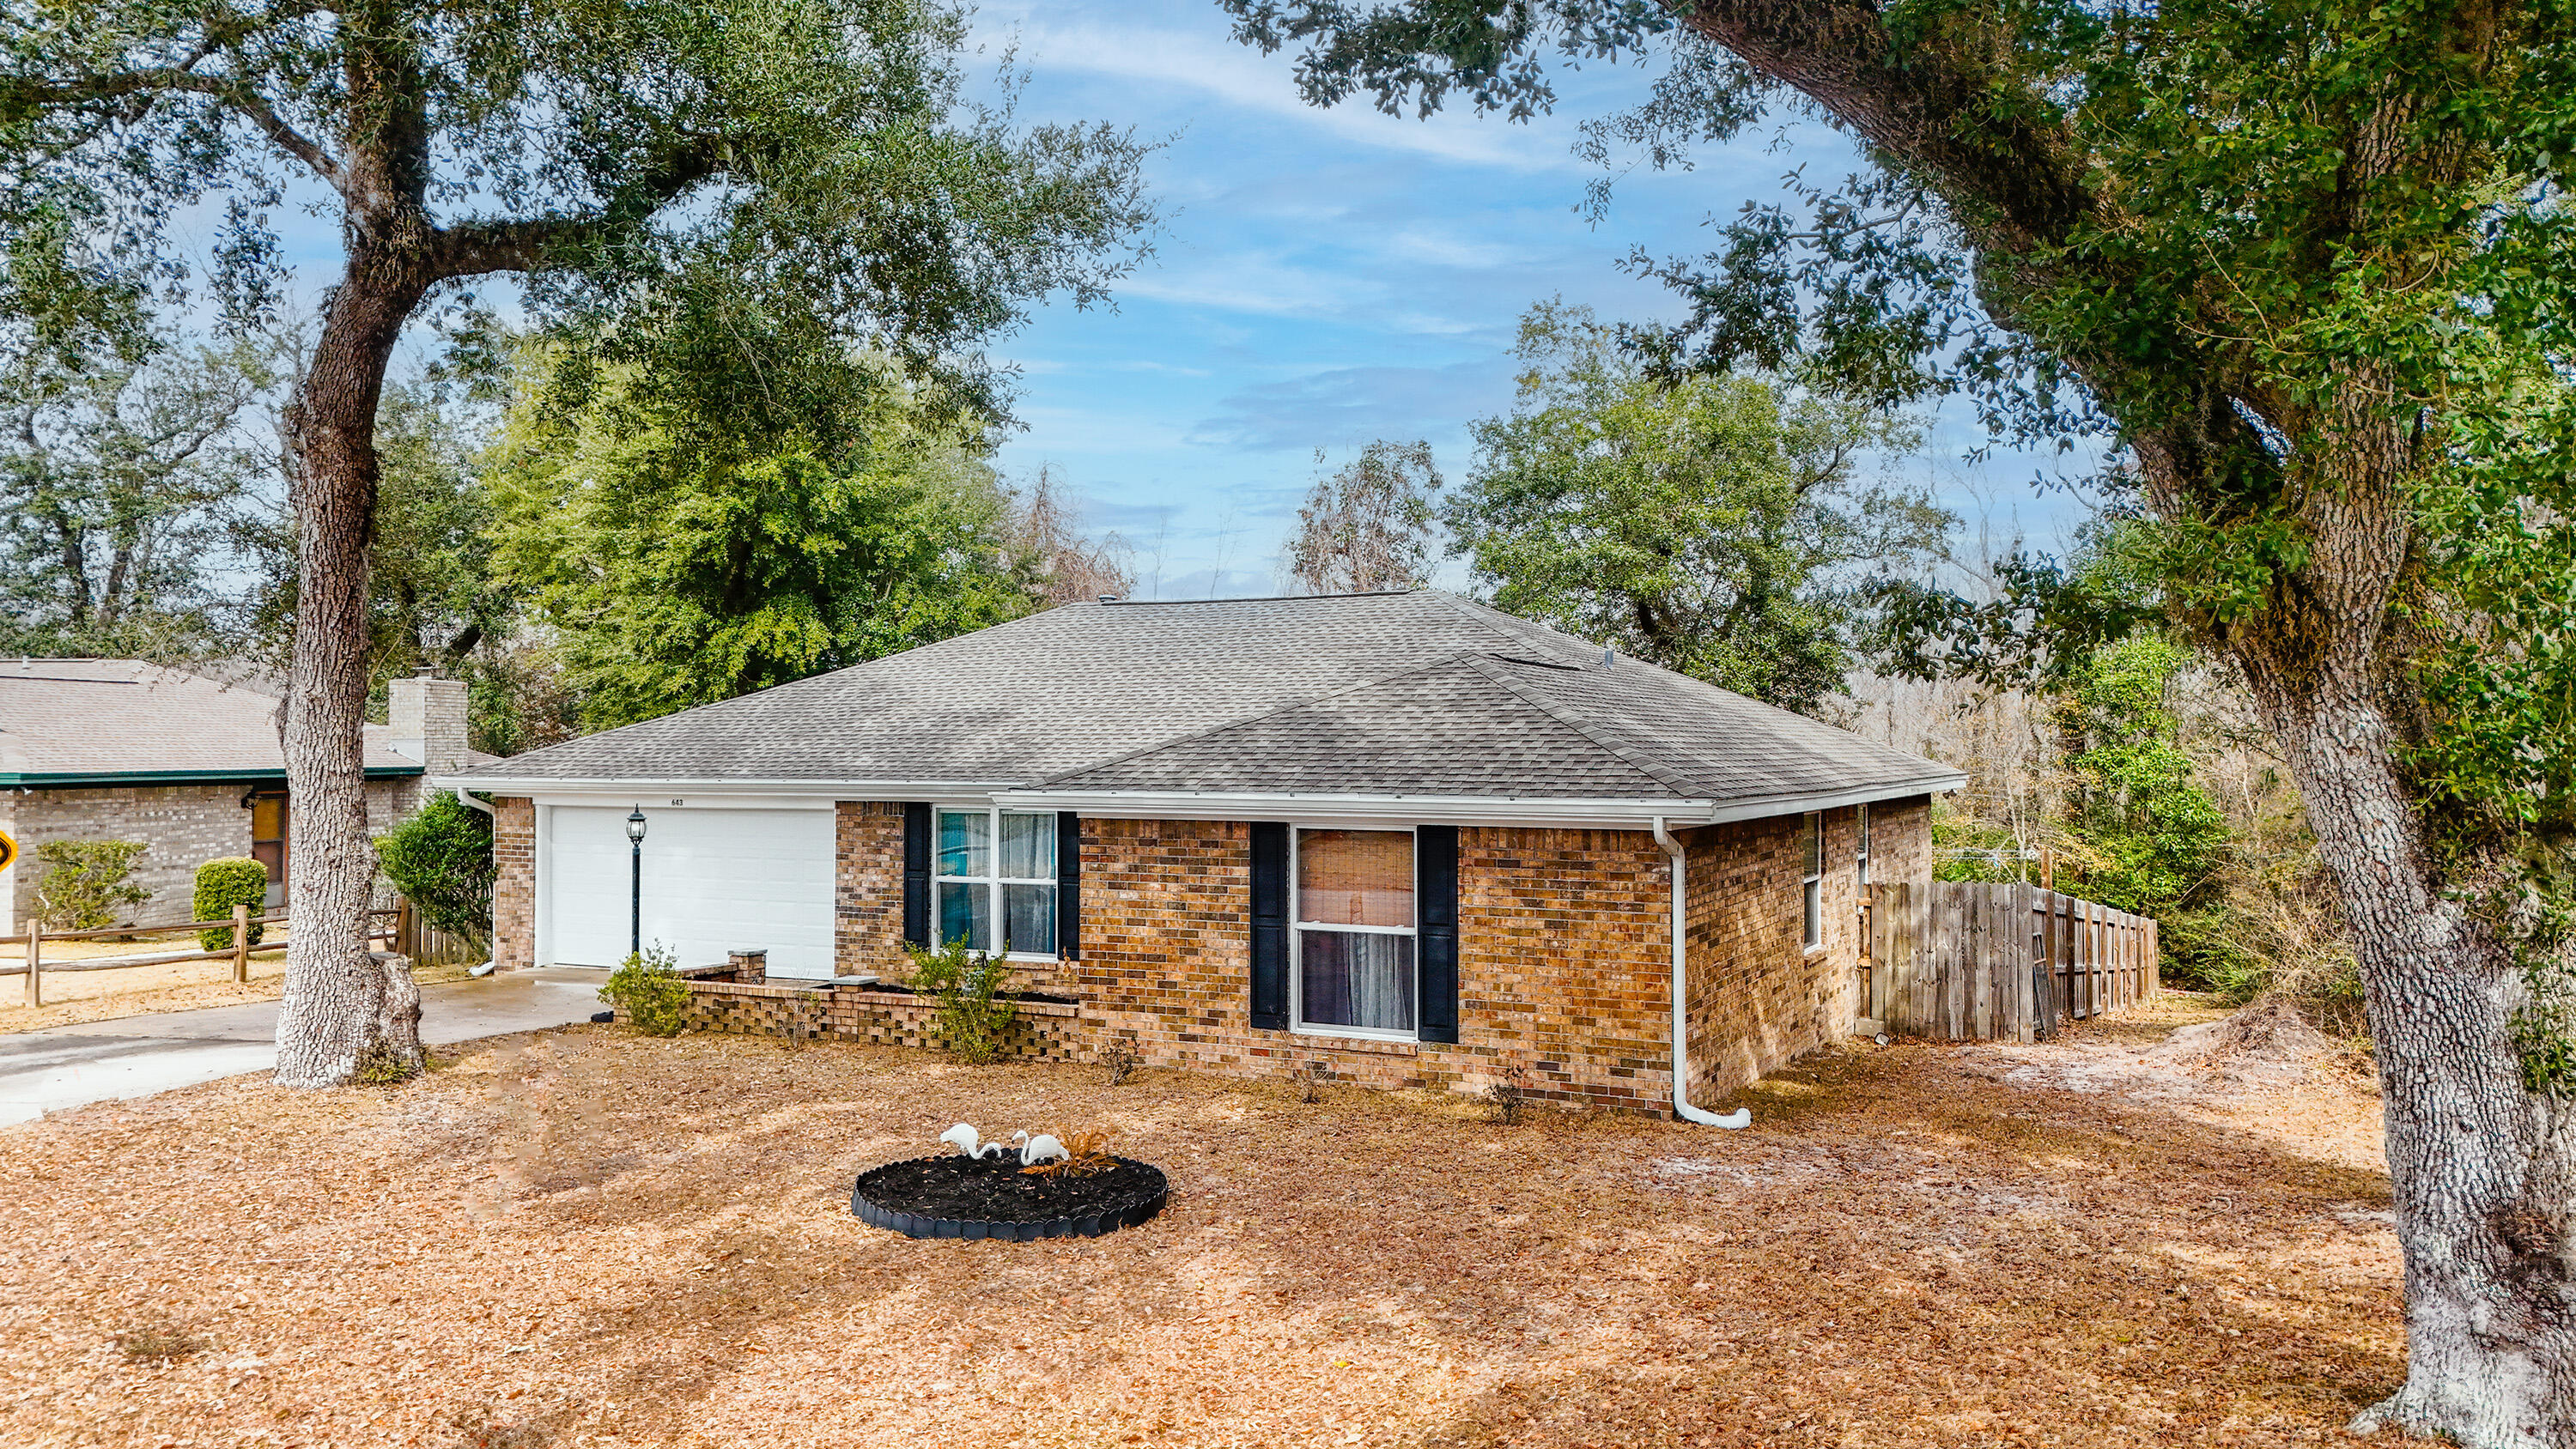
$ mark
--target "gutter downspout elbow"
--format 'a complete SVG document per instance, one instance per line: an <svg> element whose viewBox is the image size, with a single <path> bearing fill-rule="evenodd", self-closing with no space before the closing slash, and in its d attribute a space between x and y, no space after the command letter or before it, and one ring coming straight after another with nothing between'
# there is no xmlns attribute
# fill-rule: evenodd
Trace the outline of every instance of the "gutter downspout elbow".
<svg viewBox="0 0 2576 1449"><path fill-rule="evenodd" d="M1739 1130L1750 1125L1751 1112L1747 1107L1722 1116L1694 1106L1688 1099L1685 919L1686 885L1686 858L1684 848L1668 830L1665 818L1657 815L1652 822L1654 838L1670 859L1671 981L1672 1022L1670 1051L1673 1110L1680 1119L1700 1125Z"/></svg>
<svg viewBox="0 0 2576 1449"><path fill-rule="evenodd" d="M497 820L497 815L494 807L473 797L464 786L454 787L453 793L460 802Z"/></svg>

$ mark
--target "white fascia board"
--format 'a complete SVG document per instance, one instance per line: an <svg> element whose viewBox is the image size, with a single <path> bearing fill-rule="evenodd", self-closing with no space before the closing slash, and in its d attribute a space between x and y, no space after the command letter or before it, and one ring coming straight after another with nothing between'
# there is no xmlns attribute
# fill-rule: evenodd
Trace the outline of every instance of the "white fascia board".
<svg viewBox="0 0 2576 1449"><path fill-rule="evenodd" d="M490 776L465 772L436 778L433 789L463 789L517 797L551 796L706 797L733 796L793 797L831 801L920 801L981 796L1014 787L1015 781L952 781L782 780L642 778L541 778Z"/></svg>
<svg viewBox="0 0 2576 1449"><path fill-rule="evenodd" d="M1564 828L1649 829L1656 818L1681 826L1723 823L1944 792L1964 785L1964 775L1944 775L1890 785L1726 801L1569 798L1052 790L999 790L992 797L1005 810L1066 811L1093 818L1227 820L1291 819L1301 822L1375 824L1397 819L1428 824L1548 826Z"/></svg>

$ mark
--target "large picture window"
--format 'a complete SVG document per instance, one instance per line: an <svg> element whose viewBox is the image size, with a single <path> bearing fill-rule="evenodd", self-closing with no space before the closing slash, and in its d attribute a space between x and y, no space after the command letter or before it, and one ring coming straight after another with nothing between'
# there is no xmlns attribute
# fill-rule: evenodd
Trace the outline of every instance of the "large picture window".
<svg viewBox="0 0 2576 1449"><path fill-rule="evenodd" d="M1053 956L1057 949L1057 823L1054 815L979 809L937 811L936 854L937 927L941 944L963 939L970 949L984 952L1005 951L1014 956Z"/></svg>
<svg viewBox="0 0 2576 1449"><path fill-rule="evenodd" d="M1294 869L1295 1017L1298 1029L1412 1038L1418 1030L1414 837L1411 831L1353 830L1300 830L1295 833Z"/></svg>

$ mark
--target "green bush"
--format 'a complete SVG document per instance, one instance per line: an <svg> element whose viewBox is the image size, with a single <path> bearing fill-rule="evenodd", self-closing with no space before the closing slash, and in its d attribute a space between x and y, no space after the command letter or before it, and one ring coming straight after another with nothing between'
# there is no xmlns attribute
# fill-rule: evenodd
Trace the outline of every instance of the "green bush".
<svg viewBox="0 0 2576 1449"><path fill-rule="evenodd" d="M644 1036L675 1037L685 1028L686 1010L692 996L685 980L677 974L675 956L670 950L657 944L638 954L631 954L598 993L601 1000L626 1016L630 1025Z"/></svg>
<svg viewBox="0 0 2576 1449"><path fill-rule="evenodd" d="M224 857L203 862L196 872L192 908L194 920L227 919L236 904L248 906L251 920L247 928L248 944L258 946L264 938L264 926L258 918L264 910L268 881L265 863L246 857ZM208 951L229 950L233 945L231 926L208 928L200 933L201 948Z"/></svg>
<svg viewBox="0 0 2576 1449"><path fill-rule="evenodd" d="M962 938L933 951L908 946L916 970L907 984L933 1001L933 1026L946 1050L963 1062L975 1064L989 1063L1001 1054L1003 1033L1016 1016L1016 1004L997 995L1009 972L1005 962L990 955L970 951Z"/></svg>
<svg viewBox="0 0 2576 1449"><path fill-rule="evenodd" d="M52 930L95 930L116 924L120 908L149 901L151 893L127 880L135 859L148 849L146 842L115 840L61 840L39 843L35 851L38 862L48 868L38 887L38 917Z"/></svg>
<svg viewBox="0 0 2576 1449"><path fill-rule="evenodd" d="M374 843L386 875L432 928L480 941L489 938L495 869L491 818L459 801L452 792L441 792Z"/></svg>

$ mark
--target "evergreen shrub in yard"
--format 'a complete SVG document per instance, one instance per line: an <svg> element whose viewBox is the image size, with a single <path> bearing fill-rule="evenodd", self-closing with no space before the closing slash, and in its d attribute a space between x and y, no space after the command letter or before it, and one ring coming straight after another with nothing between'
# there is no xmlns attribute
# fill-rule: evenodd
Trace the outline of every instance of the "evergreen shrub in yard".
<svg viewBox="0 0 2576 1449"><path fill-rule="evenodd" d="M252 919L247 929L249 945L258 946L264 938L264 926L258 919L264 908L269 877L265 863L247 857L224 857L203 862L196 872L191 916L198 921L227 918L236 904L248 906ZM210 952L232 948L232 928L228 924L200 931L201 948Z"/></svg>

